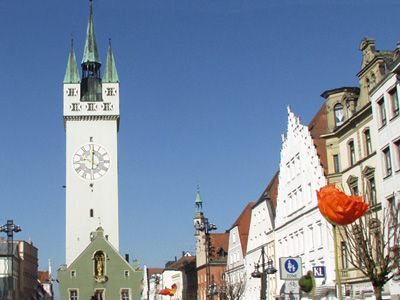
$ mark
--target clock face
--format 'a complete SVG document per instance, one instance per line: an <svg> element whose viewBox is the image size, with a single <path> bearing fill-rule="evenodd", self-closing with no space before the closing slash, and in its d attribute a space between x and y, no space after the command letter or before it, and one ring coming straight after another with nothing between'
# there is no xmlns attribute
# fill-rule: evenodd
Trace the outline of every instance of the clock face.
<svg viewBox="0 0 400 300"><path fill-rule="evenodd" d="M77 150L73 157L73 167L77 174L83 178L87 180L96 180L100 178L106 174L110 166L110 158L106 150L100 146L92 143L83 146Z"/></svg>

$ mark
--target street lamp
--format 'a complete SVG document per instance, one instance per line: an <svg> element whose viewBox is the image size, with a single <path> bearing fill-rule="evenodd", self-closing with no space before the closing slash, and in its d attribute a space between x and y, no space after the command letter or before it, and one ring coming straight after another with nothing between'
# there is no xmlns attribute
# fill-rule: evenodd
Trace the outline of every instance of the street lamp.
<svg viewBox="0 0 400 300"><path fill-rule="evenodd" d="M260 300L266 300L266 292L267 284L266 280L268 275L276 274L277 270L273 265L273 260L269 257L267 257L267 264L265 264L265 253L264 246L262 246L261 251L261 272L260 269L260 265L258 261L255 265L255 271L250 274L254 278L261 278L261 283Z"/></svg>
<svg viewBox="0 0 400 300"><path fill-rule="evenodd" d="M210 289L209 290L206 294L208 298L209 296L212 300L214 296L215 295L210 293L211 289L211 286L209 286L210 282L210 265L209 267L210 254L209 252L211 247L210 242L210 232L216 230L217 230L217 228L215 224L209 223L208 218L202 218L200 222L198 220L195 224L195 228L197 232L198 231L204 232L205 236L205 244L206 252L205 250L206 258L206 289ZM212 284L215 285L215 290L216 288L216 284Z"/></svg>
<svg viewBox="0 0 400 300"><path fill-rule="evenodd" d="M11 271L10 273L11 277L10 284L8 288L7 295L7 299L14 299L14 272L13 268L14 254L13 238L14 234L21 231L21 227L15 224L14 224L13 220L7 220L6 224L2 226L0 226L0 232L6 232L7 234L7 248L8 246L7 255L10 259L11 257L11 264L10 262Z"/></svg>
<svg viewBox="0 0 400 300"><path fill-rule="evenodd" d="M210 298L210 300L213 300L215 295L219 294L218 293L218 289L217 286L214 282L209 286L208 291L208 295Z"/></svg>

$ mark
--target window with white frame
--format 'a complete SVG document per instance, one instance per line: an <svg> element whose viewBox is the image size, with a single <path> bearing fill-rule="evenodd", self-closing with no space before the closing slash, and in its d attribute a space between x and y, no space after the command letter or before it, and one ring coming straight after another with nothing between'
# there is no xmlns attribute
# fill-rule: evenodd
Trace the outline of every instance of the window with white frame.
<svg viewBox="0 0 400 300"><path fill-rule="evenodd" d="M391 176L392 174L391 156L390 152L390 148L388 145L386 148L382 150L383 160L383 176L386 177Z"/></svg>
<svg viewBox="0 0 400 300"><path fill-rule="evenodd" d="M348 258L347 243L344 241L342 241L341 244L341 257L342 269L348 269Z"/></svg>
<svg viewBox="0 0 400 300"><path fill-rule="evenodd" d="M334 154L333 157L334 172L336 173L340 172L340 167L339 154Z"/></svg>
<svg viewBox="0 0 400 300"><path fill-rule="evenodd" d="M352 195L358 195L359 193L358 182L358 178L354 176L349 176L348 180L347 178L347 183L349 188Z"/></svg>
<svg viewBox="0 0 400 300"><path fill-rule="evenodd" d="M386 125L387 121L386 114L386 110L385 105L384 98L382 98L377 102L378 106L378 110L380 122L380 127L382 127Z"/></svg>
<svg viewBox="0 0 400 300"><path fill-rule="evenodd" d="M396 171L400 170L400 139L396 140L393 144L394 144L395 162L395 165Z"/></svg>
<svg viewBox="0 0 400 300"><path fill-rule="evenodd" d="M364 142L365 154L366 156L371 154L372 152L372 147L371 138L370 129L368 128L364 130Z"/></svg>
<svg viewBox="0 0 400 300"><path fill-rule="evenodd" d="M395 87L388 92L390 98L391 112L391 117L393 118L399 115L399 101L398 97L397 88Z"/></svg>
<svg viewBox="0 0 400 300"><path fill-rule="evenodd" d="M371 206L373 206L377 204L376 187L375 179L374 177L370 177L369 179L368 177L368 181L370 192L370 198Z"/></svg>
<svg viewBox="0 0 400 300"><path fill-rule="evenodd" d="M348 146L349 158L350 166L352 166L354 165L356 161L356 157L355 150L354 142L355 141L351 140L348 142Z"/></svg>
<svg viewBox="0 0 400 300"><path fill-rule="evenodd" d="M78 291L76 289L73 289L69 290L69 300L78 300Z"/></svg>
<svg viewBox="0 0 400 300"><path fill-rule="evenodd" d="M130 300L130 296L129 289L122 289L121 292L121 298L119 299L124 300Z"/></svg>

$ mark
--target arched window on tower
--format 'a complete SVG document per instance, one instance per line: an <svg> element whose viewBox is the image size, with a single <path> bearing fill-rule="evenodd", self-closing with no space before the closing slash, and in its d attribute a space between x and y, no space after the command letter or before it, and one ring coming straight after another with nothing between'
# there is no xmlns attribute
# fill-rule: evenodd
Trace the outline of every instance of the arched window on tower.
<svg viewBox="0 0 400 300"><path fill-rule="evenodd" d="M342 125L344 121L344 116L343 105L339 103L337 103L334 107L335 122L335 126L337 127Z"/></svg>

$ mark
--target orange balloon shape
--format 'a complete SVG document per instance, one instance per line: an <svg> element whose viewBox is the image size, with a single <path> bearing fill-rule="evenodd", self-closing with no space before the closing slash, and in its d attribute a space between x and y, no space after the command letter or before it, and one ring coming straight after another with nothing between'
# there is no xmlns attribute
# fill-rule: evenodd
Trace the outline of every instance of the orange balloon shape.
<svg viewBox="0 0 400 300"><path fill-rule="evenodd" d="M347 225L353 223L357 219L364 215L368 209L369 205L363 201L362 197L358 196L349 196L342 192L332 185L326 185L320 189L317 193L318 201L318 206L321 213L329 222L335 225Z"/></svg>
<svg viewBox="0 0 400 300"><path fill-rule="evenodd" d="M174 283L171 287L171 289L166 287L167 288L165 288L158 292L158 294L163 295L170 296L174 296L177 290L177 285L175 284Z"/></svg>

